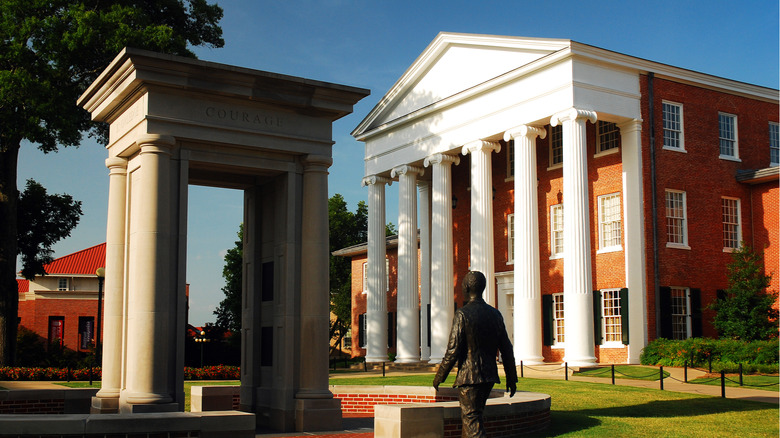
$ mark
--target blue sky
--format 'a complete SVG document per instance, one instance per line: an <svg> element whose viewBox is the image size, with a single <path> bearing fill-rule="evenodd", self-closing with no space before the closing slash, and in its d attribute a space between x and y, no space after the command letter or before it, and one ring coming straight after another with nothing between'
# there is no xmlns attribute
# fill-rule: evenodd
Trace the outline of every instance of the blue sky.
<svg viewBox="0 0 780 438"><path fill-rule="evenodd" d="M342 193L352 209L368 194L359 184L363 174L363 145L351 138L350 133L440 31L568 39L622 53L706 73L777 89L779 76L778 7L777 0L709 1L668 0L658 1L469 1L249 0L226 0L217 2L226 10L222 25L225 41L224 49L195 49L200 59L371 89L371 95L357 104L354 113L334 123L334 164L330 170L329 193ZM30 145L23 146L19 161L19 184L32 177L53 193L68 193L83 202L84 217L72 236L54 247L58 257L105 241L108 180L105 149L86 138L80 148L66 148L46 156ZM243 211L241 192L190 186L187 281L191 284L190 322L197 325L214 320L213 311L222 297L222 268L225 251L233 246ZM397 202L395 185L388 190L387 219L397 224Z"/></svg>

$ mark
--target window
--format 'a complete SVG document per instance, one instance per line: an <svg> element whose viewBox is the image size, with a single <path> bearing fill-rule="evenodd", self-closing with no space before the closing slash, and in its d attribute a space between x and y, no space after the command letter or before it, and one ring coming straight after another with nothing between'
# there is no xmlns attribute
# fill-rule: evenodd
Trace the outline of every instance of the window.
<svg viewBox="0 0 780 438"><path fill-rule="evenodd" d="M663 147L667 149L675 150L684 151L683 115L683 109L681 104L666 102L662 102L663 133L664 141Z"/></svg>
<svg viewBox="0 0 780 438"><path fill-rule="evenodd" d="M615 193L598 197L599 233L600 250L617 250L621 249L621 216L620 193Z"/></svg>
<svg viewBox="0 0 780 438"><path fill-rule="evenodd" d="M558 346L563 346L565 339L564 314L564 295L560 293L552 295L553 301L553 330L554 336L553 341L553 345Z"/></svg>
<svg viewBox="0 0 780 438"><path fill-rule="evenodd" d="M604 337L603 340L605 344L622 344L622 318L621 314L620 289L607 289L602 291L602 320Z"/></svg>
<svg viewBox="0 0 780 438"><path fill-rule="evenodd" d="M723 239L724 251L730 251L739 248L741 243L741 226L740 203L739 199L723 197L722 202L723 234Z"/></svg>
<svg viewBox="0 0 780 438"><path fill-rule="evenodd" d="M368 290L368 263L364 262L362 266L363 272L362 281L363 291L364 295Z"/></svg>
<svg viewBox="0 0 780 438"><path fill-rule="evenodd" d="M619 131L616 123L602 121L598 121L597 124L597 147L596 154L602 153L611 150L616 150L619 146Z"/></svg>
<svg viewBox="0 0 780 438"><path fill-rule="evenodd" d="M49 345L57 345L61 347L63 345L64 325L64 317L60 316L49 316Z"/></svg>
<svg viewBox="0 0 780 438"><path fill-rule="evenodd" d="M551 258L559 258L563 256L564 248L564 244L563 240L564 236L563 229L563 204L558 204L550 207L551 249Z"/></svg>
<svg viewBox="0 0 780 438"><path fill-rule="evenodd" d="M667 236L667 247L688 247L686 207L686 193L680 191L666 190L666 214Z"/></svg>
<svg viewBox="0 0 780 438"><path fill-rule="evenodd" d="M719 131L720 153L720 158L738 160L737 123L737 116L723 113L719 113Z"/></svg>
<svg viewBox="0 0 780 438"><path fill-rule="evenodd" d="M352 346L352 332L351 328L347 330L347 331L343 338L343 348L346 350L350 350Z"/></svg>
<svg viewBox="0 0 780 438"><path fill-rule="evenodd" d="M563 162L563 142L562 125L558 125L550 128L550 168L561 166Z"/></svg>
<svg viewBox="0 0 780 438"><path fill-rule="evenodd" d="M671 287L671 305L672 327L672 339L679 340L683 340L691 337L690 315L689 288Z"/></svg>
<svg viewBox="0 0 780 438"><path fill-rule="evenodd" d="M770 166L776 166L780 165L780 124L771 122L769 123L770 145Z"/></svg>
<svg viewBox="0 0 780 438"><path fill-rule="evenodd" d="M508 246L507 263L509 264L514 263L514 240L515 233L514 218L514 214L509 214L507 217L507 228Z"/></svg>
<svg viewBox="0 0 780 438"><path fill-rule="evenodd" d="M368 263L364 261L363 266L363 294L367 293L368 289ZM389 259L386 258L386 265L385 269L386 279L386 291L389 291Z"/></svg>
<svg viewBox="0 0 780 438"><path fill-rule="evenodd" d="M58 283L58 291L68 291L69 289L69 279L67 278L59 278Z"/></svg>

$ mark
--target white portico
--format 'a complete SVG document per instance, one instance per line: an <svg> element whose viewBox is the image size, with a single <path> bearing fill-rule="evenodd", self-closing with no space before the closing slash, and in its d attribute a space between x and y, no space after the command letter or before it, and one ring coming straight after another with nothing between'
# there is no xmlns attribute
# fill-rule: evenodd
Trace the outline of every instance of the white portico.
<svg viewBox="0 0 780 438"><path fill-rule="evenodd" d="M537 140L547 137L547 127L562 126L564 241L563 303L565 307L565 360L572 365L589 365L596 362L593 328L593 287L590 239L592 231L587 157L586 126L601 119L618 124L621 144L625 272L631 316L628 360L636 363L646 342L646 299L642 199L641 124L639 68L633 58L567 40L440 33L355 130L352 136L365 143L365 184L369 189L369 222L366 332L367 362L386 361L386 304L384 227L385 219L384 193L394 180L399 187L398 344L398 362L428 361L439 363L445 351L453 313L454 285L452 187L466 185L470 197L468 247L457 251L468 251L469 269L482 271L489 281L484 300L504 311L508 302L513 302L511 317L516 360L527 364L542 363L542 294L540 278L539 189L537 185ZM496 237L505 225L496 223L494 208L495 196L513 196L514 227L513 273L496 267ZM514 164L513 195L495 192L493 158L505 146L513 148ZM413 251L415 222L420 231L420 286L416 285L417 265L405 258ZM452 166L469 165L468 181L452 181ZM430 304L430 351L427 341L427 305ZM419 201L415 201L414 184L418 187Z"/></svg>

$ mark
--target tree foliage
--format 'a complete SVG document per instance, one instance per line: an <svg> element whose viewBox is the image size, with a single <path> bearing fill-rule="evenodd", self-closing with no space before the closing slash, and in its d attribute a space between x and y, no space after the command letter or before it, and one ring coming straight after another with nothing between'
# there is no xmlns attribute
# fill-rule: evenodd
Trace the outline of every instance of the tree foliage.
<svg viewBox="0 0 780 438"><path fill-rule="evenodd" d="M71 196L66 194L54 195L48 194L45 188L33 180L29 178L24 192L20 195L18 207L19 228L18 251L22 258L23 266L21 270L22 276L28 279L32 279L37 275L45 275L44 265L53 261L53 244L62 239L69 236L72 229L77 225L82 214L81 201L74 201Z"/></svg>
<svg viewBox="0 0 780 438"><path fill-rule="evenodd" d="M12 365L14 360L18 306L15 276L18 245L18 211L17 164L21 143L26 140L44 152L56 151L59 146L76 146L80 142L82 133L89 130L104 142L106 129L96 128L86 111L76 106L76 100L96 78L122 48L129 46L172 54L195 57L189 46L204 46L221 47L224 43L219 23L223 9L201 0L0 0L0 365Z"/></svg>
<svg viewBox="0 0 780 438"><path fill-rule="evenodd" d="M238 239L235 243L234 247L228 250L224 258L225 262L222 274L225 281L225 285L222 289L225 297L214 312L217 317L216 322L216 326L225 330L229 330L234 334L240 334L241 325L242 288L243 266L243 224L241 224L237 233Z"/></svg>
<svg viewBox="0 0 780 438"><path fill-rule="evenodd" d="M733 253L733 261L727 266L728 290L710 306L716 313L713 323L721 338L729 338L747 341L772 339L778 336L778 310L774 305L778 296L776 291L766 291L770 284L771 277L764 274L763 257L743 243L741 248Z"/></svg>

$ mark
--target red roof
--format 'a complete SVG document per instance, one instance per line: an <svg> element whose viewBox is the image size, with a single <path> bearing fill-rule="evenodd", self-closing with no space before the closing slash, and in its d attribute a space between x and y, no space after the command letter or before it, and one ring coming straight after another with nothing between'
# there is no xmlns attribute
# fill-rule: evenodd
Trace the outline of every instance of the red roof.
<svg viewBox="0 0 780 438"><path fill-rule="evenodd" d="M43 267L48 275L56 274L89 275L95 275L97 268L105 266L106 250L106 243L100 244L56 259Z"/></svg>
<svg viewBox="0 0 780 438"><path fill-rule="evenodd" d="M24 293L29 291L29 281L25 279L17 279L18 292L19 294Z"/></svg>

